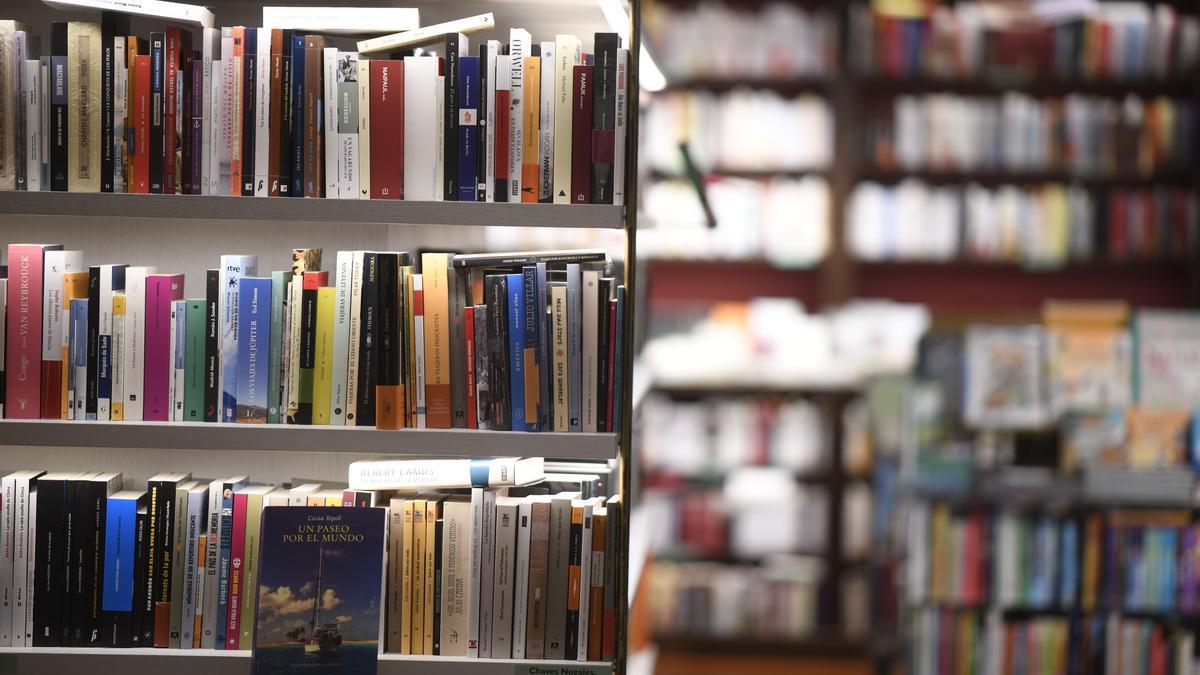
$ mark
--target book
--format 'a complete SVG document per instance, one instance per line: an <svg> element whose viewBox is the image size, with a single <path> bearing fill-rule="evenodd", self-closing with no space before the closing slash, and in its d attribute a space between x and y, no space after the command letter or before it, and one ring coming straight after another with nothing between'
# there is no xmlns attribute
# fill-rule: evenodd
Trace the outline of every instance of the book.
<svg viewBox="0 0 1200 675"><path fill-rule="evenodd" d="M965 348L964 419L971 425L993 427L1036 427L1044 423L1046 412L1043 391L1042 360L1043 336L1041 327L1001 327L976 325L968 329Z"/></svg>
<svg viewBox="0 0 1200 675"><path fill-rule="evenodd" d="M512 67L512 59L502 54L498 56L493 78L495 90L491 106L494 110L494 137L492 145L493 153L493 186L492 195L495 202L509 202L510 162L511 145L508 136L511 131Z"/></svg>
<svg viewBox="0 0 1200 675"><path fill-rule="evenodd" d="M357 51L361 54L381 52L390 52L407 47L425 44L436 41L450 33L468 34L492 30L495 26L494 15L490 12L482 14L450 21L360 41L357 44Z"/></svg>
<svg viewBox="0 0 1200 675"><path fill-rule="evenodd" d="M89 301L86 297L72 300L71 314L69 372L68 387L69 419L86 420L87 357Z"/></svg>
<svg viewBox="0 0 1200 675"><path fill-rule="evenodd" d="M347 394L349 347L351 312L352 279L353 275L355 252L349 251L338 251L335 265L335 294L332 320L333 326L331 367L330 424L343 427L347 421ZM357 187L353 192L357 195Z"/></svg>
<svg viewBox="0 0 1200 675"><path fill-rule="evenodd" d="M487 202L495 202L496 167L497 111L496 102L497 64L500 57L501 46L499 40L487 40L478 46L479 72L479 104L478 121L480 126L478 135L479 151L477 155L477 188L476 201Z"/></svg>
<svg viewBox="0 0 1200 675"><path fill-rule="evenodd" d="M590 576L584 580L587 584L589 599L588 603L587 628L588 639L585 643L581 638L580 651L580 660L599 661L602 657L604 602L606 578L607 528L608 517L605 508L601 506L594 506L592 512L592 529L590 555Z"/></svg>
<svg viewBox="0 0 1200 675"><path fill-rule="evenodd" d="M229 588L232 552L234 493L246 485L246 476L237 476L214 482L210 485L211 508L217 513L210 512L210 542L215 536L216 546L210 545L208 575L215 591L205 610L205 616L212 618L211 624L205 623L205 641L211 640L214 648L225 649L228 629Z"/></svg>
<svg viewBox="0 0 1200 675"><path fill-rule="evenodd" d="M343 199L359 199L359 125L360 115L358 109L360 99L358 89L359 70L357 53L349 52L338 52L336 68L337 90L337 118L335 127L338 141L339 173L339 197Z"/></svg>
<svg viewBox="0 0 1200 675"><path fill-rule="evenodd" d="M361 280L358 291L359 298L356 305L359 309L359 332L357 348L356 397L356 426L371 426L376 424L378 371L379 343L379 294L380 286L379 265L380 253L364 252L363 257Z"/></svg>
<svg viewBox="0 0 1200 675"><path fill-rule="evenodd" d="M207 482L193 482L186 495L185 509L180 513L183 519L182 564L181 591L182 603L179 637L180 648L192 649L198 637L196 628L197 612L202 618L203 608L202 602L198 597L198 571L203 569L203 553L200 548L203 540L202 532L206 525L205 520L209 486Z"/></svg>
<svg viewBox="0 0 1200 675"><path fill-rule="evenodd" d="M322 119L320 127L323 137L324 169L323 167L324 189L322 196L328 198L339 198L342 167L343 162L338 130L338 51L336 47L325 46L322 50L322 74L323 102L321 106Z"/></svg>
<svg viewBox="0 0 1200 675"><path fill-rule="evenodd" d="M378 284L376 296L375 341L379 344L372 355L375 386L374 398L376 410L374 416L376 427L380 429L397 429L403 426L404 395L400 380L401 369L399 356L401 345L399 289L402 285L399 262L406 254L386 252L378 254Z"/></svg>
<svg viewBox="0 0 1200 675"><path fill-rule="evenodd" d="M306 126L305 117L306 112L305 101L306 75L306 45L303 33L296 31L292 36L290 45L285 44L284 49L290 51L291 91L289 96L292 108L290 117L291 123L291 167L290 171L291 179L288 195L292 197L304 197L304 172L305 166L304 143Z"/></svg>
<svg viewBox="0 0 1200 675"><path fill-rule="evenodd" d="M493 252L473 254L456 254L453 258L454 268L505 267L521 267L540 263L552 264L592 262L602 262L606 260L606 253L601 249L573 249L567 250Z"/></svg>
<svg viewBox="0 0 1200 675"><path fill-rule="evenodd" d="M597 424L599 409L598 397L599 393L599 334L598 325L600 306L600 272L592 269L582 271L581 306L581 370L581 403L582 420L581 424L583 432L594 432L599 431Z"/></svg>
<svg viewBox="0 0 1200 675"><path fill-rule="evenodd" d="M46 4L60 9L71 10L83 8L119 11L124 13L167 20L172 22L196 24L202 27L212 27L214 19L212 11L202 6L159 0L46 0Z"/></svg>
<svg viewBox="0 0 1200 675"><path fill-rule="evenodd" d="M405 56L403 63L403 106L400 120L403 131L402 154L403 161L402 186L404 199L416 201L439 201L443 198L441 186L436 180L436 136L441 120L434 115L434 106L430 103L436 99L439 59L431 56ZM372 129L379 129L380 120L373 105L371 110L375 123ZM372 87L378 88L376 74L375 70L372 74ZM372 171L372 190L377 179ZM374 150L371 155L374 161Z"/></svg>
<svg viewBox="0 0 1200 675"><path fill-rule="evenodd" d="M1161 310L1143 309L1134 314L1132 327L1136 351L1134 378L1137 404L1141 407L1187 409L1200 408L1200 389L1195 380L1197 369L1194 357L1197 349L1196 336L1200 334L1200 322L1191 314Z"/></svg>
<svg viewBox="0 0 1200 675"><path fill-rule="evenodd" d="M525 658L532 659L545 658L545 649L547 610L550 512L551 506L550 500L545 498L534 498L530 500L530 520L528 582L528 588L526 600Z"/></svg>
<svg viewBox="0 0 1200 675"><path fill-rule="evenodd" d="M459 197L459 136L458 125L461 103L460 99L461 71L460 60L470 54L469 39L465 34L453 32L445 33L442 80L443 94L442 105L442 198L447 201L457 201Z"/></svg>
<svg viewBox="0 0 1200 675"><path fill-rule="evenodd" d="M572 376L569 366L568 323L568 296L566 284L562 282L548 282L550 300L552 345L552 368L553 372L551 404L553 415L553 431L558 432L566 432L570 430L568 398Z"/></svg>
<svg viewBox="0 0 1200 675"><path fill-rule="evenodd" d="M458 201L476 201L478 183L479 128L478 121L480 105L480 62L478 56L462 56L459 60L459 80L457 88L458 95L456 151L459 175L458 174L457 197Z"/></svg>
<svg viewBox="0 0 1200 675"><path fill-rule="evenodd" d="M166 35L163 31L150 33L149 46L150 55L148 125L149 131L147 163L148 161L149 193L162 194L165 190L165 150L166 74L167 63L166 46Z"/></svg>
<svg viewBox="0 0 1200 675"><path fill-rule="evenodd" d="M555 53L556 43L552 41L543 41L540 50L541 54L539 91L538 176L538 202L543 203L553 203L554 122L555 96L555 72L556 60Z"/></svg>
<svg viewBox="0 0 1200 675"><path fill-rule="evenodd" d="M220 269L208 269L205 276L206 280L204 331L203 422L217 422L220 415L219 401L220 397L219 382L221 372L220 361L220 315L219 308L222 291L220 283Z"/></svg>
<svg viewBox="0 0 1200 675"><path fill-rule="evenodd" d="M540 94L542 81L541 70L542 57L535 54L526 58L523 71L524 81L523 88L525 97L521 113L522 131L521 202L536 203L540 202L541 180L541 158L540 154L541 132L539 117L541 112Z"/></svg>
<svg viewBox="0 0 1200 675"><path fill-rule="evenodd" d="M68 34L66 22L56 22L51 24L50 43L50 64L51 86L49 92L50 114L48 131L49 147L48 161L49 167L49 185L51 191L67 191L69 170L68 147L70 140L70 130L68 119L68 97L69 75L67 61ZM7 30L15 30L12 25L5 22L0 27ZM12 96L7 89L3 96ZM7 167L7 152L4 158ZM15 175L14 184L6 187L15 187ZM6 108L12 108L10 103Z"/></svg>
<svg viewBox="0 0 1200 675"><path fill-rule="evenodd" d="M579 493L566 493L553 496L550 503L549 533L547 547L549 559L547 577L545 648L545 659L565 659L567 638L568 588L571 556L572 518L571 499Z"/></svg>
<svg viewBox="0 0 1200 675"><path fill-rule="evenodd" d="M254 255L222 255L220 263L220 286L222 290L219 296L218 312L220 316L220 349L219 353L220 375L218 382L221 409L220 422L233 422L237 421L238 359L239 336L238 331L238 313L240 305L239 295L240 287L238 280L246 276L257 276L258 257Z"/></svg>
<svg viewBox="0 0 1200 675"><path fill-rule="evenodd" d="M543 458L527 458L408 460L365 460L354 462L349 467L349 488L359 490L379 490L490 487L512 487L533 484L543 479Z"/></svg>
<svg viewBox="0 0 1200 675"><path fill-rule="evenodd" d="M453 407L451 385L450 315L449 274L450 254L424 253L422 257L422 273L424 308L426 319L424 323L424 343L426 347L425 372L426 423L429 428L451 428L453 424Z"/></svg>
<svg viewBox="0 0 1200 675"><path fill-rule="evenodd" d="M272 82L273 78L272 35L268 29L256 28L255 93L253 115L254 152L253 157L253 195L259 197L270 197L270 186L269 181L272 140L277 137L272 136L271 109Z"/></svg>
<svg viewBox="0 0 1200 675"><path fill-rule="evenodd" d="M265 424L267 420L270 360L269 346L272 340L270 313L272 282L270 278L243 276L237 280L238 305L237 310L238 344L236 421L240 423Z"/></svg>
<svg viewBox="0 0 1200 675"><path fill-rule="evenodd" d="M297 424L312 424L314 420L314 381L317 357L316 342L318 327L318 289L327 285L329 272L305 271L302 278L303 288L301 298L300 315L301 319L300 328L299 353L298 403Z"/></svg>
<svg viewBox="0 0 1200 675"><path fill-rule="evenodd" d="M570 503L570 521L567 576L564 658L568 660L577 660L579 647L582 591L584 556L584 538L586 517L585 509L588 505L582 500L575 499Z"/></svg>
<svg viewBox="0 0 1200 675"><path fill-rule="evenodd" d="M172 613L172 570L175 553L175 541L177 537L182 538L176 528L177 517L176 504L183 485L189 481L190 475L186 473L161 473L147 479L147 489L149 494L148 523L150 530L147 559L147 600L143 617L144 633L154 646L169 647Z"/></svg>
<svg viewBox="0 0 1200 675"><path fill-rule="evenodd" d="M194 91L193 97L201 108L201 138L200 193L207 195L219 194L217 186L219 131L219 91L221 87L220 68L220 56L221 34L219 29L205 26L202 30L201 47L201 84L198 94Z"/></svg>
<svg viewBox="0 0 1200 675"><path fill-rule="evenodd" d="M615 121L617 66L619 39L617 33L597 32L594 41L595 63L593 70L593 101L591 125L591 178L590 203L613 204Z"/></svg>
<svg viewBox="0 0 1200 675"><path fill-rule="evenodd" d="M98 326L96 332L96 374L97 418L103 420L110 420L112 410L113 358L113 335L114 331L113 312L113 303L114 293L123 292L125 287L126 264L100 265L98 316Z"/></svg>
<svg viewBox="0 0 1200 675"><path fill-rule="evenodd" d="M531 531L531 501L524 499L518 504L513 597L512 628L512 659L526 659L528 603Z"/></svg>
<svg viewBox="0 0 1200 675"><path fill-rule="evenodd" d="M288 286L292 278L291 271L273 271L271 278L271 315L270 328L268 386L267 395L267 423L273 424L281 422L281 402L283 387L283 350L287 339L284 332L286 323L285 316L288 310Z"/></svg>
<svg viewBox="0 0 1200 675"><path fill-rule="evenodd" d="M66 590L66 560L68 549L63 533L67 510L67 491L75 473L47 473L38 478L36 527L38 532L34 549L34 563L35 591L32 597L33 633L33 646L59 646L62 642L64 621L63 610L63 597Z"/></svg>
<svg viewBox="0 0 1200 675"><path fill-rule="evenodd" d="M525 70L526 61L532 56L531 36L528 31L520 28L510 28L509 35L508 56L511 63L508 138L508 183L507 202L522 202L523 167L524 161L523 154L525 146L524 136L525 130L526 83Z"/></svg>
<svg viewBox="0 0 1200 675"><path fill-rule="evenodd" d="M171 315L173 302L182 299L184 275L152 274L146 277L146 318L144 378L145 405L143 418L148 421L168 421L171 417L171 389L174 377L174 366L171 356Z"/></svg>
<svg viewBox="0 0 1200 675"><path fill-rule="evenodd" d="M513 618L515 583L516 536L517 532L518 511L520 500L507 497L497 497L496 504L494 546L495 547L493 580L491 649L491 658L507 659L512 657Z"/></svg>
<svg viewBox="0 0 1200 675"><path fill-rule="evenodd" d="M99 23L72 21L67 23L67 69L69 83L67 101L67 122L70 129L76 132L71 135L67 144L68 178L68 189L73 192L99 192L101 184L101 118L101 32Z"/></svg>
<svg viewBox="0 0 1200 675"><path fill-rule="evenodd" d="M183 420L193 422L204 421L205 342L207 315L206 301L199 299L188 299L186 306L186 315L185 324L187 333L184 352L185 368L185 387L183 395Z"/></svg>
<svg viewBox="0 0 1200 675"><path fill-rule="evenodd" d="M43 305L47 252L61 250L62 246L37 244L8 244L8 266L10 278L29 282L7 284L6 294L7 318L5 325L5 388L6 416L10 418L38 419L42 405L42 366L45 312Z"/></svg>
<svg viewBox="0 0 1200 675"><path fill-rule="evenodd" d="M593 98L593 67L588 65L576 65L573 69L572 83L571 170L571 204L584 204L591 203L591 161Z"/></svg>
<svg viewBox="0 0 1200 675"><path fill-rule="evenodd" d="M404 190L406 185L405 144L407 135L406 113L420 114L417 107L409 108L405 106L406 98L407 75L404 62L397 60L371 60L371 92L370 110L374 122L369 135L371 166L371 199L404 199L406 194Z"/></svg>
<svg viewBox="0 0 1200 675"><path fill-rule="evenodd" d="M472 505L468 499L452 498L444 502L442 512L444 522L442 556L441 638L439 642L439 654L443 656L454 656L467 657L469 652L470 618L468 609L472 602L479 602L471 596L478 592L472 573L472 562L478 550L472 545L473 529Z"/></svg>
<svg viewBox="0 0 1200 675"><path fill-rule="evenodd" d="M59 418L65 408L63 379L64 369L62 346L64 342L64 312L58 308L69 307L69 300L63 301L69 295L73 298L78 291L74 288L68 289L67 277L83 269L82 253L78 251L48 250L43 254L41 300L40 306L43 310L41 330L40 371L40 417L45 418Z"/></svg>
<svg viewBox="0 0 1200 675"><path fill-rule="evenodd" d="M567 369L570 374L567 383L567 414L570 431L575 432L582 430L582 391L583 387L582 348L582 325L581 268L579 264L567 264L566 275L566 294L567 306L566 323Z"/></svg>
<svg viewBox="0 0 1200 675"><path fill-rule="evenodd" d="M526 379L525 369L526 321L525 283L523 274L507 274L506 279L506 300L508 328L508 341L505 354L508 361L509 385L508 392L511 428L514 431L525 431L527 422L525 389Z"/></svg>
<svg viewBox="0 0 1200 675"><path fill-rule="evenodd" d="M575 36L559 34L555 36L554 95L554 119L553 186L554 202L563 204L574 203L572 176L574 167L573 160L573 143L575 136L573 128L574 79L574 68L581 63L581 43Z"/></svg>
<svg viewBox="0 0 1200 675"><path fill-rule="evenodd" d="M240 147L234 148L240 169L240 189L236 194L243 196L255 196L255 188L257 128L258 72L258 28L242 27L242 49L240 91L240 96L235 94L235 107L240 105L240 112L235 119L240 131L238 139ZM236 44L237 28L235 28L235 54L237 49ZM235 81L239 72L234 72Z"/></svg>
<svg viewBox="0 0 1200 675"><path fill-rule="evenodd" d="M358 98L357 107L358 116L357 127L358 138L356 147L358 152L358 166L357 170L358 192L358 199L368 199L371 193L370 160L370 108L371 92L370 61L366 59L358 59L357 94Z"/></svg>
<svg viewBox="0 0 1200 675"><path fill-rule="evenodd" d="M100 58L97 62L101 65L99 99L100 107L100 125L101 133L98 138L100 154L100 192L114 192L114 172L117 165L115 151L118 147L117 143L115 105L119 99L116 95L116 82L118 69L125 67L116 59L116 39L130 32L129 15L122 13L105 11L101 13Z"/></svg>
<svg viewBox="0 0 1200 675"><path fill-rule="evenodd" d="M280 6L262 6L262 25L269 29L287 29L339 34L388 33L409 31L419 28L419 10L415 8L395 7L357 7L335 6L320 7Z"/></svg>
<svg viewBox="0 0 1200 675"><path fill-rule="evenodd" d="M313 387L312 404L312 424L329 426L332 412L332 390L334 313L336 301L336 289L329 287L317 288L316 331L314 347Z"/></svg>
<svg viewBox="0 0 1200 675"><path fill-rule="evenodd" d="M304 78L304 101L303 174L304 188L303 197L323 197L325 184L323 174L325 166L324 159L322 103L324 99L322 84L323 62L323 51L325 47L325 40L323 36L310 34L304 36L305 41Z"/></svg>

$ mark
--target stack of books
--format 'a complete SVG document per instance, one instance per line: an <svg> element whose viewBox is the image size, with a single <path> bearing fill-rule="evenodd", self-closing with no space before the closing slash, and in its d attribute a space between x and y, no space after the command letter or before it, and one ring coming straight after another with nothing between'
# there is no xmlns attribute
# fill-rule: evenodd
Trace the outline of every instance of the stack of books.
<svg viewBox="0 0 1200 675"><path fill-rule="evenodd" d="M160 273L156 268L121 264L83 266L83 252L62 250L61 245L15 244L9 247L11 279L0 279L6 328L4 417L34 419L316 424L320 425L548 431L610 432L621 427L625 288L609 275L604 251L583 250L474 254L338 251L333 272L321 270L321 249L293 249L291 269L259 277L257 255L227 255L205 275L206 296L184 299L184 275Z"/></svg>
<svg viewBox="0 0 1200 675"><path fill-rule="evenodd" d="M132 33L128 14L105 10L99 22L55 22L40 42L29 27L14 21L0 21L0 69L6 79L0 137L8 153L0 164L0 189L441 201L623 204L628 53L614 33L596 33L590 54L576 36L563 34L539 43L525 29L511 28L507 45L491 39L473 47L467 34L495 27L491 13L361 41L353 52L337 48L334 37L293 28L211 27L211 12L207 24L199 33L172 25L143 37ZM378 32L396 10L369 11L362 31ZM269 16L270 21L299 25L294 18Z"/></svg>

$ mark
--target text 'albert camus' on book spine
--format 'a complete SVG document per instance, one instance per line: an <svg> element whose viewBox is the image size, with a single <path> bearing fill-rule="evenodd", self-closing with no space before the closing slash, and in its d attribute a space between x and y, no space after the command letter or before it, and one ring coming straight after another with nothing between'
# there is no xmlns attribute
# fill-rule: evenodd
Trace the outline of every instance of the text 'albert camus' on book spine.
<svg viewBox="0 0 1200 675"><path fill-rule="evenodd" d="M265 272L255 255L222 254L203 275L202 296L184 298L185 276L142 264L110 263L84 266L86 252L66 250L59 244L10 244L8 251L12 280L5 289L5 417L16 419L236 423L559 432L613 433L621 424L625 291L603 249L581 249L463 254L393 251L337 251L332 270L322 270L322 249L290 249L292 268ZM523 485L530 459L490 477L481 464L439 465L456 478L422 485ZM396 480L404 463L392 463Z"/></svg>
<svg viewBox="0 0 1200 675"><path fill-rule="evenodd" d="M472 45L473 34L496 28L492 13L421 27L416 8L263 7L263 26L213 26L213 14L203 7L157 0L47 0L54 7L101 9L100 21L66 21L38 27L0 19L0 78L4 78L0 115L0 189L430 201L622 204L624 199L628 51L616 33L599 32L586 39L567 34L536 36L521 28L510 28L507 44L495 39ZM357 42L357 51L340 51L330 33L380 35ZM135 35L130 13L149 25L149 32ZM42 45L46 45L44 87L42 81ZM200 26L196 35L180 23ZM1167 98L1154 105L1177 105Z"/></svg>
<svg viewBox="0 0 1200 675"><path fill-rule="evenodd" d="M615 657L619 610L615 599L622 502L612 494L615 476L603 462L556 462L554 474L543 474L541 460L499 459L482 462L483 481L491 471L493 488L458 483L455 490L380 490L327 487L319 483L264 484L242 476L197 481L187 472L165 472L138 483L116 472L15 471L0 478L0 598L0 641L5 647L62 648L78 647L254 650L254 660L300 661L313 652L372 660L378 652L432 656L609 661ZM434 473L450 484L459 480L436 459L423 468L413 463L404 474ZM517 485L502 474L514 471L529 484ZM520 476L527 465L537 476Z"/></svg>

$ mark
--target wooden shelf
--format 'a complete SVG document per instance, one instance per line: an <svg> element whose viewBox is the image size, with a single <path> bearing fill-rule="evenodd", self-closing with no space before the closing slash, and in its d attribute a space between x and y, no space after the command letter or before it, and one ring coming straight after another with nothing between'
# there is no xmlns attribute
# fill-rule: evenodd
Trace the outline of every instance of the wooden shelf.
<svg viewBox="0 0 1200 675"><path fill-rule="evenodd" d="M683 259L663 258L651 260L645 283L648 305L652 311L659 305L670 307L683 302L695 302L707 305L725 301L746 301L759 297L790 297L799 299L807 307L818 307L819 290L817 270L810 268L787 268L776 266L763 259L718 260L710 259Z"/></svg>
<svg viewBox="0 0 1200 675"><path fill-rule="evenodd" d="M768 90L784 95L794 95L804 93L826 93L831 87L834 81L833 76L790 76L769 77L706 76L680 79L668 82L667 91L701 91L721 93L737 89Z"/></svg>
<svg viewBox="0 0 1200 675"><path fill-rule="evenodd" d="M1029 79L1009 79L989 78L957 79L916 76L865 75L851 78L865 96L879 95L888 96L943 92L964 95L993 95L1004 92L1015 91L1037 96L1060 96L1075 93L1119 97L1131 94L1146 96L1191 96L1197 93L1197 82L1191 79L1146 80L1121 80L1102 79L1088 80L1045 77Z"/></svg>
<svg viewBox="0 0 1200 675"><path fill-rule="evenodd" d="M1067 171L942 170L930 169L887 169L872 167L859 172L858 179L883 183L896 183L910 178L937 185L953 185L975 183L987 186L1008 185L1025 185L1051 183L1076 183L1091 187L1098 187L1132 185L1142 187L1159 184L1188 186L1200 182L1200 173L1182 170L1160 172L1149 174L1126 174L1106 176L1078 174Z"/></svg>
<svg viewBox="0 0 1200 675"><path fill-rule="evenodd" d="M750 180L768 180L776 178L801 178L809 176L828 177L828 171L820 168L798 169L779 168L773 169L740 169L724 167L714 167L700 171L706 180L715 180L723 178L732 178ZM650 171L649 178L654 181L683 180L689 179L685 175L666 172L655 169Z"/></svg>
<svg viewBox="0 0 1200 675"><path fill-rule="evenodd" d="M210 675L214 672L232 675L250 674L251 651L162 649L147 648L125 649L81 648L0 648L0 663L6 664L5 672L34 673L41 675L75 675L87 671L127 673L133 675L167 673L174 675ZM546 675L610 675L613 670L610 663L549 660L470 659L457 657L420 657L386 654L379 656L378 669L379 675L456 675L468 671L475 675L523 675L536 673Z"/></svg>
<svg viewBox="0 0 1200 675"><path fill-rule="evenodd" d="M618 455L617 433L544 433L450 429L409 429L382 431L369 427L350 427L179 422L116 422L37 420L2 420L0 424L0 445L15 446L135 448L177 450L236 449L290 452L341 452L404 455L478 457L509 456L537 456L568 460L610 460Z"/></svg>
<svg viewBox="0 0 1200 675"><path fill-rule="evenodd" d="M0 215L22 215L94 217L260 221L323 222L340 225L388 224L491 226L610 229L624 228L624 207L613 205L575 205L377 200L306 199L294 198L259 198L226 196L129 194L0 191Z"/></svg>
<svg viewBox="0 0 1200 675"><path fill-rule="evenodd" d="M839 658L864 658L868 656L869 646L867 641L852 639L839 635L819 635L798 639L764 639L751 636L743 637L730 637L701 635L662 634L654 636L654 642L662 652L682 651L692 653L728 653L756 655Z"/></svg>

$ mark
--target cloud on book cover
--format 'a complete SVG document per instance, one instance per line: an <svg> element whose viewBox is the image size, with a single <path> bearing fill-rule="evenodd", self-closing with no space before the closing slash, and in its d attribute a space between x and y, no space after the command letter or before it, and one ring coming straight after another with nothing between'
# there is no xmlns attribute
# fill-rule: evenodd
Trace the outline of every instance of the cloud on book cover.
<svg viewBox="0 0 1200 675"><path fill-rule="evenodd" d="M310 594L314 587L310 582L300 589L300 593L294 593L289 586L280 586L274 589L266 586L260 586L258 610L259 619L263 621L272 621L279 617L292 616L312 611L314 597L303 597ZM343 604L343 600L337 596L336 591L331 588L322 592L321 609L326 611L331 610Z"/></svg>

